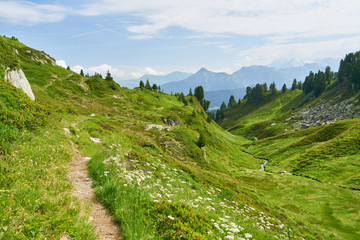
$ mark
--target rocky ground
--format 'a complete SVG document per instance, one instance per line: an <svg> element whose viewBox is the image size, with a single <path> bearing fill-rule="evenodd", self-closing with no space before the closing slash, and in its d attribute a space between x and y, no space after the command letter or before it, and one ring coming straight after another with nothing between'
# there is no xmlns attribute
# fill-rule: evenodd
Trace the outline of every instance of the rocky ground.
<svg viewBox="0 0 360 240"><path fill-rule="evenodd" d="M290 118L285 120L288 121L295 119L300 119L295 122L292 126L294 128L303 128L303 129L311 127L330 124L344 119L360 118L360 106L358 102L358 96L354 97L337 103L335 103L339 96L327 102L322 101L315 106L309 107L302 110L298 112Z"/></svg>

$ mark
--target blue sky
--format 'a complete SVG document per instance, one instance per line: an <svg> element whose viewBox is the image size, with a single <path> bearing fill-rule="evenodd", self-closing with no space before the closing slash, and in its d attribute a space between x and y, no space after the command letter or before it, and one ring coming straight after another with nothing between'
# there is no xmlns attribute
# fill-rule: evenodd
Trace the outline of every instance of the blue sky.
<svg viewBox="0 0 360 240"><path fill-rule="evenodd" d="M295 59L298 62L315 62L327 57L342 58L346 53L360 50L360 1L356 0L170 0L72 0L52 1L36 0L0 0L0 35L14 36L31 47L45 51L65 66L69 65L73 70L78 71L82 68L87 72L105 72L109 69L116 79L130 79L146 74L163 74L177 71L195 72L202 66L214 71L224 71L230 73L244 66L255 65L267 65Z"/></svg>

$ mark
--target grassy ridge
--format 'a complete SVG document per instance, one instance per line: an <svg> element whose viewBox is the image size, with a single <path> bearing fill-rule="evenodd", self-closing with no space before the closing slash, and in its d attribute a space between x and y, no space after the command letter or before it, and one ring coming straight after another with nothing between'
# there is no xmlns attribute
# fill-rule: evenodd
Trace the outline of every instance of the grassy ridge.
<svg viewBox="0 0 360 240"><path fill-rule="evenodd" d="M225 113L225 119L219 124L225 129L229 130L231 133L249 138L254 137L261 138L268 137L280 134L286 129L290 127L289 125L283 124L283 121L292 114L293 109L299 105L301 101L302 91L300 90L296 90L292 91L288 91L285 93L278 93L275 95L268 94L260 105L248 104L245 99L239 107L227 109ZM277 124L275 126L271 127L272 122Z"/></svg>
<svg viewBox="0 0 360 240"><path fill-rule="evenodd" d="M289 133L281 136L266 139L250 144L246 146L249 151L257 155L270 160L267 166L269 171L277 172L286 171L315 178L324 182L331 182L338 185L360 189L359 178L359 164L357 160L359 156L359 119L353 120L346 120L329 125Z"/></svg>
<svg viewBox="0 0 360 240"><path fill-rule="evenodd" d="M333 184L320 183L298 176L266 173L258 171L262 161L245 154L243 150L270 158L269 167L274 168L280 164L292 168L297 162L289 161L287 166L285 153L294 160L310 146L315 151L321 151L320 145L329 144L327 150L344 142L347 147L352 140L349 132L356 132L356 120L331 128L317 128L280 135L254 142L228 133L213 122L207 122L207 116L194 98L186 97L186 105L175 96L147 90L117 88L102 79L89 79L59 67L34 61L31 57L46 58L42 53L24 47L25 51L19 51L20 64L31 84L40 107L48 111L52 123L24 133L20 128L18 138L8 145L14 151L1 157L1 174L2 182L0 195L2 206L0 213L1 224L0 238L44 238L57 239L64 235L80 239L94 239L95 233L87 220L88 214L81 215L76 200L70 197L71 186L66 179L66 165L71 159L74 148L91 157L89 167L98 198L111 212L120 225L125 239L165 239L178 238L182 235L185 239L213 239L219 237L226 239L272 239L277 238L336 239L356 239L359 235L359 196L353 191L340 188ZM243 132L248 137L253 126L264 124L256 130L258 135L264 130L268 132L261 137L276 135L283 131L284 126L276 125L276 132L269 129L272 121L281 122L298 101L296 95L289 93L274 96L275 101L263 106L262 110L249 109ZM163 118L176 118L181 124L168 131L153 129L145 131L146 124L158 124L164 126ZM205 151L196 145L201 131L206 138ZM342 155L338 158L350 157L355 165L356 157ZM263 113L271 109L275 111L269 116ZM95 143L90 138L98 138L102 143ZM13 101L12 106L17 107L18 101ZM65 133L64 128L68 128L71 133ZM277 164L272 159L279 156ZM35 120L43 119L35 115ZM353 151L358 149L352 145Z"/></svg>

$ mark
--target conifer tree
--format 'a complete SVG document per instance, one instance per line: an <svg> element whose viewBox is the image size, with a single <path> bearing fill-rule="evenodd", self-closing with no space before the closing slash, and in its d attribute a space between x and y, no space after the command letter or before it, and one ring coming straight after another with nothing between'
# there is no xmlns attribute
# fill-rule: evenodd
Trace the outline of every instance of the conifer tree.
<svg viewBox="0 0 360 240"><path fill-rule="evenodd" d="M200 103L201 103L204 98L204 91L202 86L197 86L199 87L196 87L194 91L194 95L198 100Z"/></svg>
<svg viewBox="0 0 360 240"><path fill-rule="evenodd" d="M153 84L152 89L153 91L157 91L158 88L156 84Z"/></svg>
<svg viewBox="0 0 360 240"><path fill-rule="evenodd" d="M292 91L296 89L297 89L297 80L295 79L294 78L291 89Z"/></svg>
<svg viewBox="0 0 360 240"><path fill-rule="evenodd" d="M141 79L139 85L140 89L144 89L145 87L144 83Z"/></svg>
<svg viewBox="0 0 360 240"><path fill-rule="evenodd" d="M206 143L205 134L202 132L201 131L197 144L200 148L205 147Z"/></svg>
<svg viewBox="0 0 360 240"><path fill-rule="evenodd" d="M113 79L109 70L108 69L105 80L110 81L114 80Z"/></svg>
<svg viewBox="0 0 360 240"><path fill-rule="evenodd" d="M192 89L190 87L189 94L187 95L193 96Z"/></svg>
<svg viewBox="0 0 360 240"><path fill-rule="evenodd" d="M274 82L270 84L270 91L272 95L275 95L277 91L276 87L275 82Z"/></svg>
<svg viewBox="0 0 360 240"><path fill-rule="evenodd" d="M150 90L151 88L148 78L146 82L145 89L146 89Z"/></svg>
<svg viewBox="0 0 360 240"><path fill-rule="evenodd" d="M235 107L236 106L236 102L235 99L233 95L231 95L231 96L228 103L228 107L231 108Z"/></svg>
<svg viewBox="0 0 360 240"><path fill-rule="evenodd" d="M83 76L84 76L83 68L82 70L81 68L80 75Z"/></svg>
<svg viewBox="0 0 360 240"><path fill-rule="evenodd" d="M285 93L287 90L286 84L284 84L282 88L282 92Z"/></svg>

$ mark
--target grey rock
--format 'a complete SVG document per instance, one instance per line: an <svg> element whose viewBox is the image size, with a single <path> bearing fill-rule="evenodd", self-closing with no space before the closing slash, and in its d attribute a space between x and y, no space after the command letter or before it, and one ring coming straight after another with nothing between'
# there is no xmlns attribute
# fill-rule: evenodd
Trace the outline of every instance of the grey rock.
<svg viewBox="0 0 360 240"><path fill-rule="evenodd" d="M14 86L17 88L21 89L24 93L28 95L30 99L34 101L35 99L35 97L33 93L30 85L25 75L21 69L15 70L11 70L7 69L5 72L5 81L9 82Z"/></svg>
<svg viewBox="0 0 360 240"><path fill-rule="evenodd" d="M173 118L175 119L162 119L164 123L169 125L173 127L175 126L179 126L180 124L180 123L177 119Z"/></svg>

